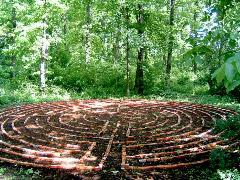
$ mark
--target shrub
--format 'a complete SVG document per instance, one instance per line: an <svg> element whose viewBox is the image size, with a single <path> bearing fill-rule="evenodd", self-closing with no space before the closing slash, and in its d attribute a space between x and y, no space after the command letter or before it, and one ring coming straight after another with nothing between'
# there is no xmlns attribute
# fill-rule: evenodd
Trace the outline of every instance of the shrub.
<svg viewBox="0 0 240 180"><path fill-rule="evenodd" d="M21 84L18 88L14 89L13 90L10 86L6 86L0 89L0 107L2 107L16 104L25 103L40 102L44 101L61 100L65 100L70 99L70 95L67 91L56 86L50 86L46 88L46 90L45 94L41 94L37 85L28 82Z"/></svg>
<svg viewBox="0 0 240 180"><path fill-rule="evenodd" d="M240 115L235 116L231 117L226 120L222 119L216 120L216 121L213 132L216 133L224 132L223 133L221 136L224 138L236 137L239 138L240 134Z"/></svg>
<svg viewBox="0 0 240 180"><path fill-rule="evenodd" d="M224 169L230 166L231 164L230 155L224 150L220 148L218 148L216 149L211 152L210 159L210 163L212 167L212 168L217 169Z"/></svg>
<svg viewBox="0 0 240 180"><path fill-rule="evenodd" d="M218 170L218 175L219 175L221 180L229 180L227 179L232 180L239 180L240 178L240 172L236 169L231 169L229 170L224 170L226 171L220 170Z"/></svg>

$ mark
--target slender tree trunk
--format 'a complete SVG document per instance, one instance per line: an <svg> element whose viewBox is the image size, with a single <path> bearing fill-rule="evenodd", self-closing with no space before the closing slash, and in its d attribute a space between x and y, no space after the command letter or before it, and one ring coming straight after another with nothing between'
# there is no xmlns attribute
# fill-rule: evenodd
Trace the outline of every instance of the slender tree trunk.
<svg viewBox="0 0 240 180"><path fill-rule="evenodd" d="M106 38L107 40L106 33L102 33L104 34L101 36L101 39L103 47L101 53L100 57L101 56L100 60L102 61L103 59L106 60L107 58L105 57L107 57L106 53L107 49L106 43L107 44ZM105 18L102 18L100 24L101 22L101 27L103 31L106 31L106 27Z"/></svg>
<svg viewBox="0 0 240 180"><path fill-rule="evenodd" d="M44 28L43 26L42 43L41 52L40 69L40 90L43 94L44 93L46 86L46 62L48 58L48 49L49 45L47 31L47 26L46 28L47 22L47 17L44 17L43 20ZM46 0L45 1L45 3L44 8L46 5Z"/></svg>
<svg viewBox="0 0 240 180"><path fill-rule="evenodd" d="M118 30L116 34L115 41L113 47L114 60L114 64L115 64L119 61L120 53L120 49L119 45L120 37L121 33L119 28L121 27L118 27Z"/></svg>
<svg viewBox="0 0 240 180"><path fill-rule="evenodd" d="M145 57L144 55L144 58L147 63L148 55L148 49L146 45L144 48Z"/></svg>
<svg viewBox="0 0 240 180"><path fill-rule="evenodd" d="M126 96L129 97L130 93L129 73L130 75L129 71L129 61L130 51L129 40L129 36L128 27L130 18L129 14L129 10L130 9L126 8L126 19L127 29L126 44Z"/></svg>
<svg viewBox="0 0 240 180"><path fill-rule="evenodd" d="M222 31L222 33L220 35L219 47L218 52L218 57L219 63L218 61L219 68L221 65L223 60L221 59L223 59L222 56L225 44L225 32L223 31L224 27L225 12L223 9L223 13L221 15L221 19L220 24Z"/></svg>
<svg viewBox="0 0 240 180"><path fill-rule="evenodd" d="M222 53L224 46L225 41L224 43L224 37L222 36L219 43L221 44L219 44L218 55L218 66L220 67L222 63Z"/></svg>
<svg viewBox="0 0 240 180"><path fill-rule="evenodd" d="M115 41L113 49L114 61L114 63L117 63L118 62L121 55L120 52L120 48L121 48L119 44L121 39L121 23L120 25L121 21L122 15L120 12L119 15L118 13L116 17L117 27L117 32L115 34L116 38L115 36ZM125 20L126 21L128 21L126 16ZM121 9L118 10L121 12ZM126 15L127 17L127 14L125 14ZM125 13L127 13L126 11Z"/></svg>
<svg viewBox="0 0 240 180"><path fill-rule="evenodd" d="M193 71L195 75L197 72L197 67L196 56L195 59L193 61ZM197 39L196 41L197 36L197 32L195 28L194 29L194 39L195 37L194 47L198 46L197 45ZM193 18L195 24L197 21L197 13L195 10L194 13ZM195 1L195 6L197 6L198 2L199 1Z"/></svg>
<svg viewBox="0 0 240 180"><path fill-rule="evenodd" d="M63 17L63 24L64 22L63 28L64 42L64 47L66 51L67 49L66 37L67 33L67 14L64 14Z"/></svg>
<svg viewBox="0 0 240 180"><path fill-rule="evenodd" d="M45 57L42 56L41 58L40 69L40 88L41 92L44 92L45 91L46 83L46 61Z"/></svg>
<svg viewBox="0 0 240 180"><path fill-rule="evenodd" d="M168 87L170 78L172 64L172 60L173 44L174 38L172 32L173 34L174 18L174 14L175 0L170 0L170 19L169 17L170 32L168 46L168 50L166 64L166 72L165 83Z"/></svg>
<svg viewBox="0 0 240 180"><path fill-rule="evenodd" d="M14 51L12 54L12 77L15 78L16 76L16 56ZM17 25L16 24L16 10L14 6L12 9L12 30L14 33L14 29L15 31ZM15 44L15 39L13 35L12 38L12 43Z"/></svg>
<svg viewBox="0 0 240 180"><path fill-rule="evenodd" d="M42 47L41 57L40 68L40 89L43 93L45 91L46 83L46 62L48 58L48 41L47 37L46 28L43 29Z"/></svg>
<svg viewBox="0 0 240 180"><path fill-rule="evenodd" d="M89 64L90 63L91 53L91 39L90 34L91 18L91 0L89 0L87 1L86 10L86 26L87 30L86 28L85 44L85 60L86 64Z"/></svg>
<svg viewBox="0 0 240 180"><path fill-rule="evenodd" d="M195 58L193 61L193 71L195 75L197 72L197 63Z"/></svg>
<svg viewBox="0 0 240 180"><path fill-rule="evenodd" d="M166 56L164 52L162 59L163 59L164 66L166 66Z"/></svg>
<svg viewBox="0 0 240 180"><path fill-rule="evenodd" d="M137 16L138 30L138 35L140 39L141 43L139 48L138 49L137 66L136 72L135 85L135 89L138 94L143 95L144 88L143 75L143 66L144 52L144 48L143 41L144 43L143 37L144 33L143 22L144 24L144 19L143 14L144 16L144 10L142 5L140 4L138 4L138 12Z"/></svg>

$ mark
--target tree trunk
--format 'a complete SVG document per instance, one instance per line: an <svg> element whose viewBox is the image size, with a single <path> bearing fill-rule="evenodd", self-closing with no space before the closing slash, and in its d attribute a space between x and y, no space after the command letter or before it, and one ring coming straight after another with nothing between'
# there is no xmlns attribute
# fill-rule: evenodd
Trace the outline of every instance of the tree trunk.
<svg viewBox="0 0 240 180"><path fill-rule="evenodd" d="M165 84L168 85L169 85L170 75L171 74L172 60L173 44L174 39L173 34L174 18L174 12L175 0L170 0L170 19L169 17L170 32L168 46L168 50L166 62L166 71Z"/></svg>
<svg viewBox="0 0 240 180"><path fill-rule="evenodd" d="M12 78L15 78L16 76L16 57L15 52L12 52ZM16 10L14 6L12 9L12 28L13 34L15 30L17 25L16 24ZM15 39L13 35L12 38L12 43L15 44Z"/></svg>
<svg viewBox="0 0 240 180"><path fill-rule="evenodd" d="M46 59L42 54L40 65L40 88L41 92L44 92L45 91L46 83Z"/></svg>
<svg viewBox="0 0 240 180"><path fill-rule="evenodd" d="M164 52L162 59L163 59L163 63L165 67L166 65L166 56Z"/></svg>
<svg viewBox="0 0 240 180"><path fill-rule="evenodd" d="M138 12L137 16L138 30L138 35L140 39L141 43L140 42L140 47L138 49L137 65L136 74L135 83L135 87L134 87L138 95L143 95L144 88L143 77L143 67L144 49L143 41L144 29L144 16L143 18L144 11L143 6L140 4L138 4Z"/></svg>
<svg viewBox="0 0 240 180"><path fill-rule="evenodd" d="M46 86L46 62L48 58L48 50L49 44L47 32L47 26L46 28L47 22L47 16L43 18L43 22L44 26L43 29L42 42L41 53L40 70L40 90L43 94L44 93ZM44 8L46 5L46 0L45 1L45 3Z"/></svg>
<svg viewBox="0 0 240 180"><path fill-rule="evenodd" d="M193 61L193 71L195 75L197 72L197 67L196 56L195 59ZM197 45L197 39L196 41L197 36L197 32L195 28L194 29L194 39L195 37L194 47L198 46ZM197 13L195 10L194 13L193 18L195 24L197 21ZM195 6L197 6L198 2L199 1L195 1Z"/></svg>
<svg viewBox="0 0 240 180"><path fill-rule="evenodd" d="M197 63L195 59L193 61L193 71L195 75L197 72Z"/></svg>
<svg viewBox="0 0 240 180"><path fill-rule="evenodd" d="M47 37L46 29L44 26L43 30L42 47L41 57L40 68L40 89L43 93L45 91L46 83L46 61L48 58L48 47L49 45Z"/></svg>
<svg viewBox="0 0 240 180"><path fill-rule="evenodd" d="M220 67L222 64L222 53L224 46L224 41L225 43L224 38L222 35L219 42L218 56L218 66Z"/></svg>
<svg viewBox="0 0 240 180"><path fill-rule="evenodd" d="M120 53L120 49L119 45L120 37L121 33L119 28L118 26L118 30L116 34L115 41L113 47L114 60L114 64L115 64L119 61Z"/></svg>
<svg viewBox="0 0 240 180"><path fill-rule="evenodd" d="M89 64L90 63L91 53L91 40L90 33L91 17L91 0L89 0L87 1L86 10L86 29L85 44L85 60L86 64Z"/></svg>
<svg viewBox="0 0 240 180"><path fill-rule="evenodd" d="M128 27L130 18L129 14L129 10L130 9L126 8L126 19L127 29L126 44L126 96L129 97L130 93L129 73L130 75L129 71L129 59L130 51L129 40L129 36Z"/></svg>
<svg viewBox="0 0 240 180"><path fill-rule="evenodd" d="M113 53L114 59L114 63L117 63L118 62L121 55L120 52L121 46L120 48L121 32L121 25L122 15L121 13L117 13L116 17L117 27L117 32L115 34L115 41L113 47ZM126 7L125 11L126 9L126 12L123 12L127 14L123 15L123 17L126 16L125 19L125 22L128 23L129 19L129 17L126 17L129 16L127 11L128 11ZM121 8L119 8L119 12L121 12Z"/></svg>
<svg viewBox="0 0 240 180"><path fill-rule="evenodd" d="M223 59L222 57L225 44L225 38L226 40L224 29L224 25L225 13L224 11L221 15L221 19L220 24L222 30L220 31L222 31L220 35L219 45L218 54L218 58L219 62L218 63L219 67L221 66Z"/></svg>
<svg viewBox="0 0 240 180"><path fill-rule="evenodd" d="M148 57L148 50L147 46L144 46L144 51L145 55L144 58L147 63Z"/></svg>
<svg viewBox="0 0 240 180"><path fill-rule="evenodd" d="M64 42L64 47L66 51L67 49L66 37L67 33L67 14L64 14L63 17L63 24L64 22L63 28Z"/></svg>

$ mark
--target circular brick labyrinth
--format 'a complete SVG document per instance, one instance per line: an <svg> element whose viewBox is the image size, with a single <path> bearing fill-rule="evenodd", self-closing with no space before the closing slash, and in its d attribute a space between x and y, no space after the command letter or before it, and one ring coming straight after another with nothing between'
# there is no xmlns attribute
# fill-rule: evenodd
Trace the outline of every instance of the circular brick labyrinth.
<svg viewBox="0 0 240 180"><path fill-rule="evenodd" d="M229 116L237 114L233 111L216 107L196 104L140 100L83 100L81 101L68 101L26 105L10 108L0 112L1 131L0 146L0 160L21 165L61 169L76 173L81 173L87 171L98 171L111 166L118 166L125 170L140 170L167 169L185 167L208 162L210 151L217 147L229 149L239 146L239 141L233 137L231 140L223 140L216 134L212 134L212 121L221 118L225 119Z"/></svg>

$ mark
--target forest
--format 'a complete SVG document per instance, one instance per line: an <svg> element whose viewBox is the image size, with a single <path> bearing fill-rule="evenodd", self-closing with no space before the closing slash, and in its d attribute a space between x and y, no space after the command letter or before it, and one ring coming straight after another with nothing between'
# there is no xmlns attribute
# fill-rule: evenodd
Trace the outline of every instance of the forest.
<svg viewBox="0 0 240 180"><path fill-rule="evenodd" d="M1 110L11 106L64 100L91 99L145 99L167 101L186 102L218 106L240 112L240 0L70 0L0 0L0 120L2 118ZM195 179L213 174L212 180L229 175L238 179L240 174L236 167L226 165L228 160L219 158L222 152L217 153L214 150L213 157L224 167L226 171L202 169L200 175ZM20 167L16 168L12 165L4 164L1 159L0 168L0 175L14 172L16 176L26 177L35 176L39 178L42 172L32 168ZM176 177L185 178L191 179L199 170L193 169ZM237 128L240 121L235 119L234 122ZM171 171L169 178L179 171ZM237 132L239 139L239 129L235 128Z"/></svg>

